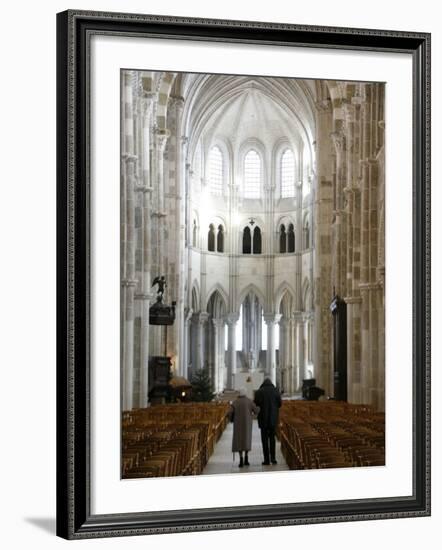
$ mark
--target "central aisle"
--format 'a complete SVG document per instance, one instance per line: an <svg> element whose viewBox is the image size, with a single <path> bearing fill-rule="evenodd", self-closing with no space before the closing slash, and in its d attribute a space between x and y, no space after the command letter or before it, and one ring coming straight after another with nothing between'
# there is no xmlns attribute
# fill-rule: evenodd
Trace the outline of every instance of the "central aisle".
<svg viewBox="0 0 442 550"><path fill-rule="evenodd" d="M249 454L249 458L250 466L241 468L238 467L239 459L238 453L235 453L235 463L233 463L233 455L231 450L233 429L233 423L229 423L215 447L214 451L202 473L203 475L233 473L262 472L290 470L289 469L280 450L280 443L276 439L276 455L277 465L265 466L261 464L263 460L260 432L257 421L254 419L252 434L252 448Z"/></svg>

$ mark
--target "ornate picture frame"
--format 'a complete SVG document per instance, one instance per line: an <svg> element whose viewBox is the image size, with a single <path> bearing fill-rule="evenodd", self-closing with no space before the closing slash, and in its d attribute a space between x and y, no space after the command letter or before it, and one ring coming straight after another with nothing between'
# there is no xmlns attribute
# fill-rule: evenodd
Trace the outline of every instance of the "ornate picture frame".
<svg viewBox="0 0 442 550"><path fill-rule="evenodd" d="M69 539L152 534L204 530L228 529L425 516L430 514L430 34L423 33L200 19L68 10L57 15L57 389L57 535ZM91 344L91 227L95 215L91 206L92 181L90 172L91 62L91 41L94 36L159 39L215 43L258 45L408 55L412 57L412 120L413 124L412 211L412 296L404 298L412 303L412 435L412 495L393 495L381 498L329 499L321 501L240 505L94 514L91 500L91 415L93 396L91 390L92 363Z"/></svg>

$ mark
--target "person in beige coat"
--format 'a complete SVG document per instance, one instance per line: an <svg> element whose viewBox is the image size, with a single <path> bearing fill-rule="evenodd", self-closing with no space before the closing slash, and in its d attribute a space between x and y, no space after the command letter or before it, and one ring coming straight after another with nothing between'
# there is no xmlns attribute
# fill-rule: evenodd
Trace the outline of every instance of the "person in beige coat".
<svg viewBox="0 0 442 550"><path fill-rule="evenodd" d="M260 408L256 406L253 401L246 396L246 390L240 389L238 398L232 403L230 413L230 419L233 423L232 453L238 452L240 458L238 467L249 466L248 453L251 449L253 421L253 418L257 416Z"/></svg>

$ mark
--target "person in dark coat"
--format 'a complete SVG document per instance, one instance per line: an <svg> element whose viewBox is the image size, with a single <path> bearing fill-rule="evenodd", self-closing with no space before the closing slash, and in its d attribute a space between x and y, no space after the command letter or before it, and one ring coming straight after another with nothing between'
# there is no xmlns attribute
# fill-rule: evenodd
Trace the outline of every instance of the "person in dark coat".
<svg viewBox="0 0 442 550"><path fill-rule="evenodd" d="M254 400L260 410L258 416L258 424L261 431L261 438L264 458L263 465L276 464L275 449L276 446L275 437L276 428L278 423L279 411L282 402L280 393L268 377L267 377L256 392Z"/></svg>
<svg viewBox="0 0 442 550"><path fill-rule="evenodd" d="M239 452L239 467L249 466L248 453L251 449L253 421L253 417L258 415L260 409L246 395L245 390L240 389L238 398L232 403L230 413L230 418L233 424L232 453Z"/></svg>

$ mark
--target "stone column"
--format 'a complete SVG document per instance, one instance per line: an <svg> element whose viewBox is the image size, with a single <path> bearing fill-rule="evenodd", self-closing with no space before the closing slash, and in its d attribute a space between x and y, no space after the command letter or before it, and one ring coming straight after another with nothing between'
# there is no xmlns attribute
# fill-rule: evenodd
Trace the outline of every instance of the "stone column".
<svg viewBox="0 0 442 550"><path fill-rule="evenodd" d="M171 135L168 129L155 129L154 151L155 159L155 172L154 179L157 192L157 209L156 214L158 218L157 223L157 252L156 265L158 273L156 275L160 276L165 274L164 257L164 238L165 226L164 219L166 215L164 185L164 152L168 137Z"/></svg>
<svg viewBox="0 0 442 550"><path fill-rule="evenodd" d="M174 97L170 96L168 104L168 116L170 120L170 132L173 137L169 147L170 151L168 164L174 171L174 178L169 178L168 199L171 206L165 211L175 210L175 215L168 221L168 240L166 246L173 257L169 256L168 275L173 292L173 296L169 295L169 300L176 300L176 319L171 332L171 349L176 358L177 368L180 373L183 368L184 323L185 287L184 257L185 243L185 196L185 162L187 146L187 138L183 139L181 130L184 101L183 97Z"/></svg>
<svg viewBox="0 0 442 550"><path fill-rule="evenodd" d="M141 108L140 113L142 121L142 130L140 143L141 147L142 164L141 177L142 185L137 186L136 190L142 194L141 202L142 206L142 269L141 292L134 297L142 301L141 309L140 376L139 399L138 406L143 408L148 405L148 373L149 351L149 315L150 301L152 297L150 293L151 245L151 215L150 208L152 201L151 170L150 159L151 133L154 99L154 93L144 92L141 99Z"/></svg>
<svg viewBox="0 0 442 550"><path fill-rule="evenodd" d="M194 317L196 324L197 331L196 344L196 361L193 372L195 372L204 368L205 348L205 337L204 339L205 326L208 320L209 316L207 312L201 312Z"/></svg>
<svg viewBox="0 0 442 550"><path fill-rule="evenodd" d="M285 393L291 393L291 389L292 381L291 383L292 374L290 352L290 319L283 317L280 322L280 348L279 353L280 361L280 365L281 371L283 368L285 373L284 380L284 389Z"/></svg>
<svg viewBox="0 0 442 550"><path fill-rule="evenodd" d="M220 386L220 371L222 371L223 364L221 361L221 349L223 349L221 337L223 332L224 324L224 319L212 319L213 324L214 328L214 366L212 375L212 379L215 392L219 392L223 389Z"/></svg>
<svg viewBox="0 0 442 550"><path fill-rule="evenodd" d="M297 369L300 386L302 386L302 381L305 377L304 366L304 324L302 320L298 318L296 324L296 330L297 352Z"/></svg>
<svg viewBox="0 0 442 550"><path fill-rule="evenodd" d="M313 228L315 245L314 250L314 279L315 339L316 343L314 360L315 370L315 375L319 385L329 394L330 390L331 363L330 359L332 351L331 333L331 323L329 305L332 298L332 238L330 228L330 222L333 218L333 186L334 178L333 169L335 153L331 136L333 129L332 103L325 95L316 105L316 137L317 141L316 152L316 163L317 167L314 215L315 224ZM303 359L302 340L299 336L299 325L297 329L297 353L298 363L297 367L299 370L299 357Z"/></svg>
<svg viewBox="0 0 442 550"><path fill-rule="evenodd" d="M183 353L182 352L183 357L182 361L180 365L180 375L187 379L188 377L188 373L189 355L191 344L190 340L191 336L190 329L193 310L189 308L185 313L184 318L184 331Z"/></svg>
<svg viewBox="0 0 442 550"><path fill-rule="evenodd" d="M266 365L266 375L271 379L272 383L276 384L276 361L275 338L275 326L279 321L282 315L280 314L269 313L271 314L264 314L264 320L267 326L267 342Z"/></svg>
<svg viewBox="0 0 442 550"><path fill-rule="evenodd" d="M310 377L309 368L308 343L309 345L309 323L307 319L304 323L304 334L303 338L304 346L304 375L305 379Z"/></svg>
<svg viewBox="0 0 442 550"><path fill-rule="evenodd" d="M187 334L184 328L186 297L186 284L187 262L188 258L185 252L186 242L186 174L185 161L187 154L187 150L188 138L181 136L180 141L181 150L180 151L180 158L176 168L179 173L179 190L177 182L177 207L181 213L179 215L180 219L179 223L178 244L179 272L177 276L178 279L177 284L178 293L176 297L178 299L180 324L178 331L178 347L177 351L178 355L180 372L188 369L184 365L184 350ZM180 122L179 126L181 126L182 107L179 111Z"/></svg>
<svg viewBox="0 0 442 550"><path fill-rule="evenodd" d="M228 327L228 350L227 373L227 385L226 383L228 389L234 389L235 385L236 365L236 358L237 354L236 349L236 325L239 319L239 314L235 313L230 313L232 314L227 315L226 320Z"/></svg>
<svg viewBox="0 0 442 550"><path fill-rule="evenodd" d="M351 403L362 403L361 388L361 357L360 320L360 306L362 301L360 297L346 297L345 301L347 305L347 360L348 370L347 381L348 401Z"/></svg>
<svg viewBox="0 0 442 550"><path fill-rule="evenodd" d="M295 343L296 335L296 323L294 320L292 315L288 321L289 348L288 351L289 357L290 379L290 386L289 390L290 394L294 394L297 390L298 386L298 380L296 368L296 347Z"/></svg>
<svg viewBox="0 0 442 550"><path fill-rule="evenodd" d="M123 73L123 117L122 121L123 141L122 164L122 196L123 200L122 211L123 225L122 230L123 248L125 255L122 259L124 263L123 274L121 282L124 308L122 333L123 331L123 410L129 410L133 408L134 347L134 301L135 287L137 283L135 279L135 202L134 191L136 183L136 163L138 159L134 152L133 103L132 73L128 71Z"/></svg>

